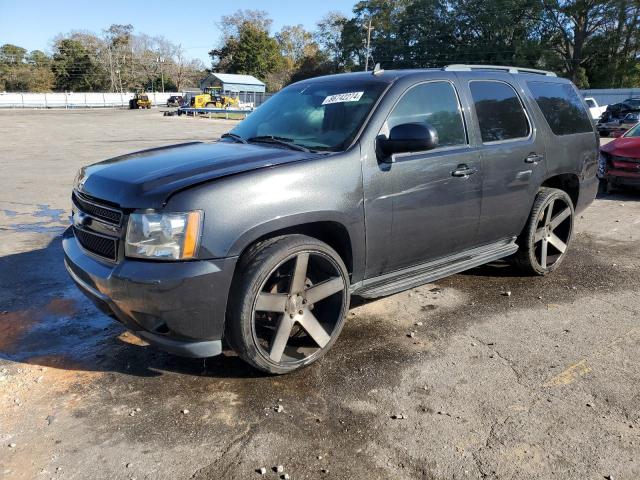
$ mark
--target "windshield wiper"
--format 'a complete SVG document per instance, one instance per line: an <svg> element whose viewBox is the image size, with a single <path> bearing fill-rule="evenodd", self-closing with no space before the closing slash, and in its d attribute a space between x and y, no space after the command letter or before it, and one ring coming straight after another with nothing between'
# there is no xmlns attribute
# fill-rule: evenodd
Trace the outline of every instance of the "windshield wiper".
<svg viewBox="0 0 640 480"><path fill-rule="evenodd" d="M257 136L247 139L247 142L271 143L284 146L294 150L302 151L306 152L310 152L309 148L304 147L293 142L293 140L288 138L270 135L265 135L261 136Z"/></svg>
<svg viewBox="0 0 640 480"><path fill-rule="evenodd" d="M230 138L239 143L243 143L244 144L248 143L246 139L239 135L234 133L229 132L222 135L221 134L221 138Z"/></svg>

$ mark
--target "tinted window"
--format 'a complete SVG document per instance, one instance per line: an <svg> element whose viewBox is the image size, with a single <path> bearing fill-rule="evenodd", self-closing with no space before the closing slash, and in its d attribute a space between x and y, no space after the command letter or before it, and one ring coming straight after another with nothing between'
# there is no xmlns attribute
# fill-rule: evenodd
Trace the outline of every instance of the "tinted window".
<svg viewBox="0 0 640 480"><path fill-rule="evenodd" d="M519 98L513 88L506 83L494 81L471 81L470 88L475 105L483 143L506 140L528 137L530 130L529 123Z"/></svg>
<svg viewBox="0 0 640 480"><path fill-rule="evenodd" d="M588 115L578 95L571 85L558 83L544 82L528 82L528 85L534 96L545 118L554 134L559 135L564 135L585 132L592 132L592 125Z"/></svg>
<svg viewBox="0 0 640 480"><path fill-rule="evenodd" d="M595 102L591 99L586 99L586 103L589 108L595 108L596 106Z"/></svg>
<svg viewBox="0 0 640 480"><path fill-rule="evenodd" d="M395 107L388 119L382 133L387 134L393 127L405 123L427 123L436 129L439 139L438 146L442 147L466 144L466 136L461 112L457 96L453 86L448 82L437 81L420 84L407 91Z"/></svg>

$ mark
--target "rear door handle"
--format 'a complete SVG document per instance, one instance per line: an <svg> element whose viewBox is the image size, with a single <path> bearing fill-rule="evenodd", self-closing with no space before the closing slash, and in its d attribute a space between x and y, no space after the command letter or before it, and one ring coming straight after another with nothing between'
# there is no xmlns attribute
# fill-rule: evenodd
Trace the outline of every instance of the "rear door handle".
<svg viewBox="0 0 640 480"><path fill-rule="evenodd" d="M532 153L526 157L524 161L527 163L532 164L536 164L544 159L544 155L542 154Z"/></svg>
<svg viewBox="0 0 640 480"><path fill-rule="evenodd" d="M451 172L451 175L455 177L460 177L465 178L476 173L477 173L477 169L473 167L470 167L466 164L459 164L456 168L456 169Z"/></svg>

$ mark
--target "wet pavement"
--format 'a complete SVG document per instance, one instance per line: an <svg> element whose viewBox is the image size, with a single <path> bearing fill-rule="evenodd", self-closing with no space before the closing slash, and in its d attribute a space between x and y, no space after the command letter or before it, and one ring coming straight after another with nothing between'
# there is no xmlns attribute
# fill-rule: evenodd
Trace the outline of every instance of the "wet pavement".
<svg viewBox="0 0 640 480"><path fill-rule="evenodd" d="M11 145L0 145L0 156L7 161L0 194L0 478L242 479L279 477L271 468L281 464L292 479L394 478L409 479L568 479L640 479L640 193L625 192L601 198L577 219L576 235L565 265L546 278L522 277L507 264L499 262L377 301L354 300L347 324L334 348L317 364L288 376L268 377L248 367L231 352L205 361L174 357L150 347L100 312L70 283L62 263L60 235L68 221L70 186L78 166L144 146L216 137L229 128L229 123L159 116L158 112L0 112L0 137L12 133Z"/></svg>

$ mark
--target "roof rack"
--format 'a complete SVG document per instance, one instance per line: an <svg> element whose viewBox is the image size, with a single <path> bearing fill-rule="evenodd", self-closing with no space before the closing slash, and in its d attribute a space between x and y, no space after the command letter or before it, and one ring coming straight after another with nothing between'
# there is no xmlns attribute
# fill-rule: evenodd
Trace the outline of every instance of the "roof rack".
<svg viewBox="0 0 640 480"><path fill-rule="evenodd" d="M476 64L454 64L443 67L443 71L461 71L484 70L490 70L503 71L514 74L521 73L528 73L554 77L558 76L554 72L536 69L511 66L485 65Z"/></svg>

